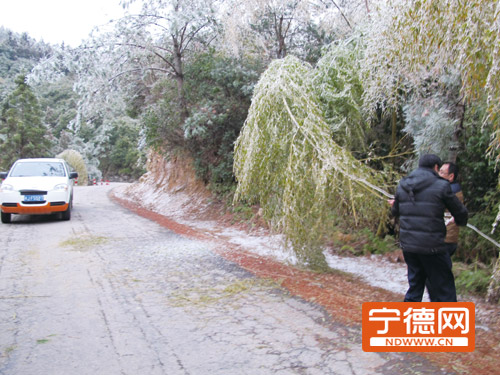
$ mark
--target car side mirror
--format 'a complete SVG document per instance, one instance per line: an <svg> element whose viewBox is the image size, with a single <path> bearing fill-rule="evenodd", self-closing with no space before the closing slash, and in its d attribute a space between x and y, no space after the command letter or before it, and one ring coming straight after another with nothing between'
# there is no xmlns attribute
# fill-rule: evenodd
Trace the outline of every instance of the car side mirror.
<svg viewBox="0 0 500 375"><path fill-rule="evenodd" d="M76 172L71 172L69 176L70 179L74 179L78 178L78 173Z"/></svg>
<svg viewBox="0 0 500 375"><path fill-rule="evenodd" d="M4 180L4 178L5 180L8 174L8 172L0 172L0 179Z"/></svg>

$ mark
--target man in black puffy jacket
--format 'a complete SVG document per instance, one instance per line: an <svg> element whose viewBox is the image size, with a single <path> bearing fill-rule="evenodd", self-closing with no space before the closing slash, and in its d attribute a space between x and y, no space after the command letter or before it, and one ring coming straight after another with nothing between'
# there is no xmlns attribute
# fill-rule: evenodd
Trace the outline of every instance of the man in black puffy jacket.
<svg viewBox="0 0 500 375"><path fill-rule="evenodd" d="M456 293L454 277L451 268L451 260L445 243L446 229L444 221L444 213L446 208L451 213L457 225L462 226L467 225L468 215L467 210L452 191L449 182L438 175L438 171L442 164L441 160L437 155L428 154L421 157L419 161L419 168L401 180L397 188L395 197L392 207L392 215L399 217L400 229L400 243L408 270L409 288L405 296L405 302L421 302L424 291L426 279L433 285L433 302L456 302Z"/></svg>

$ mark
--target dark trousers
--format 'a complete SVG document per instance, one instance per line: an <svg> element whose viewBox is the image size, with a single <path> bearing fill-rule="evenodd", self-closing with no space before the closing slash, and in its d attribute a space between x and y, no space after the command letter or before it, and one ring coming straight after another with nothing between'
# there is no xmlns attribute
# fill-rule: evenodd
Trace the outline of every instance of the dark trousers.
<svg viewBox="0 0 500 375"><path fill-rule="evenodd" d="M449 259L449 268L452 269L452 263L451 258L456 251L459 244L455 243L447 243L447 250L450 256ZM434 296L434 292L431 284L428 278L426 281L426 286L429 296L430 301L432 302L436 301L436 296Z"/></svg>
<svg viewBox="0 0 500 375"><path fill-rule="evenodd" d="M407 265L409 288L405 296L404 302L421 302L427 279L431 287L432 291L430 295L432 302L457 302L454 277L452 272L451 261L449 252L437 254L423 254L407 252L403 252L404 258Z"/></svg>

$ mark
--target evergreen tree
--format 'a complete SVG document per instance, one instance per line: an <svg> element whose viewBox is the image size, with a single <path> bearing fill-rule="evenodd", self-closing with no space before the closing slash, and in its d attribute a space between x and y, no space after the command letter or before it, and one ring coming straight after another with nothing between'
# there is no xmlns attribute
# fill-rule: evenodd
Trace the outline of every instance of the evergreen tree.
<svg viewBox="0 0 500 375"><path fill-rule="evenodd" d="M0 129L0 143L1 167L7 168L16 160L20 158L39 157L48 156L51 144L48 137L47 130L42 121L43 115L37 98L30 87L26 82L26 75L19 75L15 81L17 87L6 99L2 107Z"/></svg>

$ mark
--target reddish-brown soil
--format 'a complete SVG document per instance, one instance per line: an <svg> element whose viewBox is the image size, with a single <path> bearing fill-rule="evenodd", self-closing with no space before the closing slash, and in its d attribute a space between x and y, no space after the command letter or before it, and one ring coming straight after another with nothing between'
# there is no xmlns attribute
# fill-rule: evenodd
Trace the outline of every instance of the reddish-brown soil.
<svg viewBox="0 0 500 375"><path fill-rule="evenodd" d="M401 301L404 296L378 288L373 287L362 282L355 277L338 272L323 274L301 269L280 263L271 259L243 251L237 246L214 236L209 232L178 223L164 216L136 205L130 202L111 195L116 202L144 217L148 218L179 234L199 239L215 240L223 242L217 251L220 255L247 270L260 277L274 280L291 293L313 303L321 305L330 315L332 320L347 325L357 327L361 327L361 310L363 302L384 301ZM500 307L476 301L476 309L478 313L476 319L476 343L474 352L466 353L421 353L427 359L443 367L461 374L489 375L500 374ZM227 216L220 219L220 226L230 226Z"/></svg>

